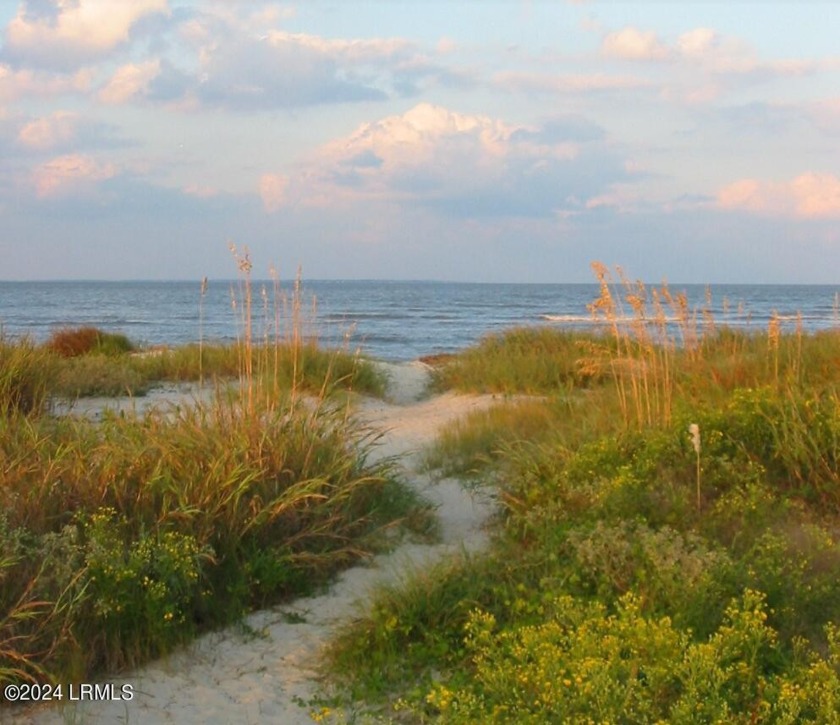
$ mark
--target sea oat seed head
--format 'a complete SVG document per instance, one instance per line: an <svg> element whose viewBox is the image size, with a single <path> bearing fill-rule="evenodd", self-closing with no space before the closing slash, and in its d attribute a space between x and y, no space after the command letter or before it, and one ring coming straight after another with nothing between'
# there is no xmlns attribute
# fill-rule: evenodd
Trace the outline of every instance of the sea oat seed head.
<svg viewBox="0 0 840 725"><path fill-rule="evenodd" d="M691 435L692 444L696 453L699 454L701 449L701 442L699 424L693 423L689 425L688 431Z"/></svg>

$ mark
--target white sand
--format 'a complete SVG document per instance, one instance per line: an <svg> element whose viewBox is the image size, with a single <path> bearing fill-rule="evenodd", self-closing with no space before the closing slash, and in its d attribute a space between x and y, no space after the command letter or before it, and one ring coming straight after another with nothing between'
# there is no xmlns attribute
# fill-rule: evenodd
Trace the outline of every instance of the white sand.
<svg viewBox="0 0 840 725"><path fill-rule="evenodd" d="M131 701L70 703L25 713L0 712L16 725L74 722L103 723L280 723L293 725L313 722L306 705L319 691L316 669L319 652L337 626L363 613L372 588L464 550L475 550L487 543L483 525L492 511L492 501L468 494L456 480L435 481L416 472L418 450L433 440L439 427L467 412L492 405L494 396L468 396L447 394L417 402L428 380L428 368L420 362L384 366L391 379L388 402L366 399L361 402L359 417L383 433L374 456L398 456L409 483L438 506L443 540L434 546L407 542L390 554L375 557L368 566L356 566L343 572L327 593L248 615L243 625L206 635L181 651L131 673L106 680L118 684L131 683L135 694Z"/></svg>

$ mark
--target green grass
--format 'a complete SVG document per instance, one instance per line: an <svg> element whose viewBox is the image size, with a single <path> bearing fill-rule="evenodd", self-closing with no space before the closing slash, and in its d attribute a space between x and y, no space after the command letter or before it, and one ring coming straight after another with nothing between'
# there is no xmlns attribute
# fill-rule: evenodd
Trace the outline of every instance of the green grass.
<svg viewBox="0 0 840 725"><path fill-rule="evenodd" d="M741 333L712 327L692 328L687 319L678 339L653 341L653 331L638 323L600 335L539 330L514 331L490 338L439 365L438 384L472 392L538 393L544 399L510 402L449 425L426 457L427 466L498 486L501 512L487 553L442 566L380 593L369 616L345 629L332 646L326 668L344 687L347 700L362 698L387 717L410 722L652 722L819 723L840 721L840 380L840 333ZM688 428L693 424L700 430L698 452Z"/></svg>
<svg viewBox="0 0 840 725"><path fill-rule="evenodd" d="M396 477L392 462L371 462L369 455L377 434L350 419L346 399L334 395L338 390L381 394L386 382L371 363L342 351L325 350L303 338L298 317L292 317L289 337L253 342L248 319L238 343L228 346L199 344L142 356L121 335L90 329L63 331L42 347L25 340L0 340L0 683L88 681L102 673L114 673L163 654L200 633L239 620L245 612L314 591L349 564L394 545L402 533L433 537L436 525L429 506ZM50 415L50 400L63 396L137 394L160 381L192 381L214 384L215 395L206 401L146 415L104 415L101 421ZM250 268L239 259L244 307L250 309Z"/></svg>
<svg viewBox="0 0 840 725"><path fill-rule="evenodd" d="M394 541L391 531L401 523L418 532L430 528L430 513L397 481L388 465L366 462L372 434L353 425L341 409L322 400L314 405L288 396L278 399L260 385L256 402L248 403L242 394L179 410L176 415L108 416L102 423L10 413L0 417L0 460L2 464L0 539L0 668L20 679L87 677L96 672L131 666L162 653L200 631L232 621L249 609L309 591L342 567Z"/></svg>
<svg viewBox="0 0 840 725"><path fill-rule="evenodd" d="M0 415L19 413L39 412L46 404L53 375L54 361L51 356L27 339L15 342L0 336Z"/></svg>
<svg viewBox="0 0 840 725"><path fill-rule="evenodd" d="M264 378L279 390L294 387L318 394L326 379L333 387L381 397L384 392L385 378L369 361L341 350L326 350L311 342L297 345L280 341L275 343L253 345L247 350L240 344L192 344L144 353L115 355L94 351L70 357L62 357L50 352L42 355L43 374L49 395L72 400L81 397L127 395L140 396L156 385L169 382L223 382L244 378L249 368L252 380L255 376ZM246 354L250 362L250 368L246 366Z"/></svg>
<svg viewBox="0 0 840 725"><path fill-rule="evenodd" d="M588 372L577 363L581 353L580 345L586 338L580 335L546 327L515 329L485 337L479 344L466 350L461 354L447 358L435 366L434 385L437 390L452 389L466 392L542 394L588 384L599 377Z"/></svg>

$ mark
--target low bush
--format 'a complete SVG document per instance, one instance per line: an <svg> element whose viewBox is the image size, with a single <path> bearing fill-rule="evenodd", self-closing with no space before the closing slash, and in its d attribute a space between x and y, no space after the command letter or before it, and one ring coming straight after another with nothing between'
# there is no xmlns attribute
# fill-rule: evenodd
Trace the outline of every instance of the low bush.
<svg viewBox="0 0 840 725"><path fill-rule="evenodd" d="M47 349L62 357L75 357L92 353L107 355L122 355L136 350L134 345L124 334L107 332L91 326L84 326L76 328L65 328L53 332L45 344Z"/></svg>

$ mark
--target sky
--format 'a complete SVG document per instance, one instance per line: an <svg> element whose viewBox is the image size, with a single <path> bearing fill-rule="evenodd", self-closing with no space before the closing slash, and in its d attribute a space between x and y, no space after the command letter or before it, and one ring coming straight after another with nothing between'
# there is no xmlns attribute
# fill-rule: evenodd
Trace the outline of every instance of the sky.
<svg viewBox="0 0 840 725"><path fill-rule="evenodd" d="M342 0L281 3L239 0L0 0L0 280L231 278L237 273L229 245L248 249L258 277L274 267L285 279L300 269L306 279L413 279L509 282L590 282L595 259L648 282L840 284L840 2L665 2L529 0Z"/></svg>

